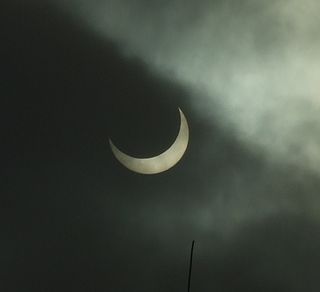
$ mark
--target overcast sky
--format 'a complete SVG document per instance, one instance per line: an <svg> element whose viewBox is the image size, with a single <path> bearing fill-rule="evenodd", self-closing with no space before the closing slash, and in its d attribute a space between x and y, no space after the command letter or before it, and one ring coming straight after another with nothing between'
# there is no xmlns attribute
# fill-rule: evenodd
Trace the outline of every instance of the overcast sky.
<svg viewBox="0 0 320 292"><path fill-rule="evenodd" d="M319 4L312 0L252 1L151 1L100 0L39 1L7 0L1 13L3 37L1 74L5 77L1 91L3 99L1 110L2 155L1 212L0 270L5 279L0 284L5 292L18 291L186 291L189 248L192 240L196 240L192 291L298 291L319 291L318 274L320 263L319 203L320 173L319 104ZM124 168L113 156L107 144L109 137L124 151L139 157L154 155L166 149L173 141L179 127L178 106L183 110L190 126L190 143L185 156L174 168L162 174L151 176L139 175Z"/></svg>
<svg viewBox="0 0 320 292"><path fill-rule="evenodd" d="M300 1L296 0L266 1L258 1L246 0L239 3L235 1L152 1L100 0L94 1L75 0L61 3L73 14L80 17L86 26L102 36L115 40L125 54L137 56L149 64L152 69L170 78L175 78L184 84L201 91L197 94L206 94L214 102L209 105L195 94L192 99L194 105L202 108L204 116L212 116L223 110L220 118L236 130L237 134L247 143L262 147L264 151L282 156L294 163L300 163L316 172L320 163L318 131L319 101L319 44L318 29L320 22L318 15L320 4L315 0Z"/></svg>

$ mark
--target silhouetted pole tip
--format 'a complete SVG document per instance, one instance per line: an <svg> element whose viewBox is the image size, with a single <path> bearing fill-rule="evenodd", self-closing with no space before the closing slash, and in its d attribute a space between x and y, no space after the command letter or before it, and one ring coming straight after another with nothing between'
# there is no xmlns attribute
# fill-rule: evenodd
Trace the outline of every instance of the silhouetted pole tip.
<svg viewBox="0 0 320 292"><path fill-rule="evenodd" d="M191 282L191 276L192 268L193 252L194 248L195 240L192 241L191 250L190 256L189 269L188 284L188 292L190 292Z"/></svg>

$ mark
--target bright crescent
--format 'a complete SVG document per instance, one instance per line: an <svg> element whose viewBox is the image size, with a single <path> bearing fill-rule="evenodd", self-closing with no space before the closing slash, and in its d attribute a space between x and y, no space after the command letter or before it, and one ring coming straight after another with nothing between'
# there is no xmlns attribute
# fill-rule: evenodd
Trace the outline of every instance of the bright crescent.
<svg viewBox="0 0 320 292"><path fill-rule="evenodd" d="M114 155L121 164L132 171L142 174L155 174L163 172L171 168L178 163L183 156L187 148L189 140L189 129L187 121L183 113L179 107L180 119L180 129L175 141L167 150L160 154L156 156L148 158L138 158L130 156L117 148L109 138L110 147Z"/></svg>

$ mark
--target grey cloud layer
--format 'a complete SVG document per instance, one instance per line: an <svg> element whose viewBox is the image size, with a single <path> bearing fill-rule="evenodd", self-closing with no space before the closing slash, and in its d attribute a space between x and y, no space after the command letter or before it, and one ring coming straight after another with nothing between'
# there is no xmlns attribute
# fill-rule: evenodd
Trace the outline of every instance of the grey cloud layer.
<svg viewBox="0 0 320 292"><path fill-rule="evenodd" d="M268 154L278 159L283 156L292 163L317 171L320 162L319 119L319 92L320 68L318 28L320 21L317 16L320 6L316 0L299 1L295 0L269 1L202 1L135 1L115 0L95 1L75 0L69 2L69 8L98 33L112 38L118 42L125 54L138 56L159 72L199 90L215 103L194 96L193 100L195 105L206 112L209 117L223 110L222 118L237 131L243 142L253 147L262 147Z"/></svg>
<svg viewBox="0 0 320 292"><path fill-rule="evenodd" d="M262 152L275 165L284 163L290 172L296 167L313 171L319 174L320 156L320 108L319 85L320 77L319 38L317 38L317 29L320 25L320 20L317 16L320 6L315 0L300 1L296 0L268 1L202 1L137 1L115 0L95 1L75 0L69 2L69 9L82 17L83 21L99 34L117 41L125 54L137 56L150 65L155 71L187 85L200 95L193 94L191 102L207 117L208 121L218 119L238 136L237 140L256 153ZM241 200L237 201L235 193L232 202L222 204L227 214L237 216L240 221L253 216L260 217L254 210L268 205L264 212L271 213L282 208L299 209L289 198L287 189L276 202L259 186L270 183L278 184L276 177L268 170L262 173L263 181L253 183L246 179L247 174L239 174ZM219 212L213 210L218 203L216 197L206 212L201 206L198 214L216 214L215 218L203 219L202 226L206 225L205 221L216 222ZM201 152L203 165L211 165L203 153L211 153L216 146L207 140L203 142L209 150ZM249 192L259 197L254 207L244 206L252 199L246 190L250 184L256 190ZM206 191L219 192L216 180ZM227 190L227 181L223 187L223 193L234 193L235 189ZM289 180L281 185L295 183ZM244 204L243 208L239 208L239 201ZM222 229L232 226L232 218L230 224ZM314 198L313 190L310 196Z"/></svg>

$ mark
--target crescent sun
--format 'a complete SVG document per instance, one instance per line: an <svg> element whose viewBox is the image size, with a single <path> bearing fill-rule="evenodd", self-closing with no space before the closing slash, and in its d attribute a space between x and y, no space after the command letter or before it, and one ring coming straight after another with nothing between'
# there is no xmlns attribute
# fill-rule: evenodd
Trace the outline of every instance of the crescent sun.
<svg viewBox="0 0 320 292"><path fill-rule="evenodd" d="M109 143L112 151L117 160L124 166L130 170L142 174L155 174L163 172L171 168L178 163L185 153L188 145L189 139L189 129L187 121L183 113L179 107L180 119L180 127L179 132L174 142L167 150L160 154L156 156L147 158L139 158L133 157L123 152L117 148L114 144L110 138Z"/></svg>

